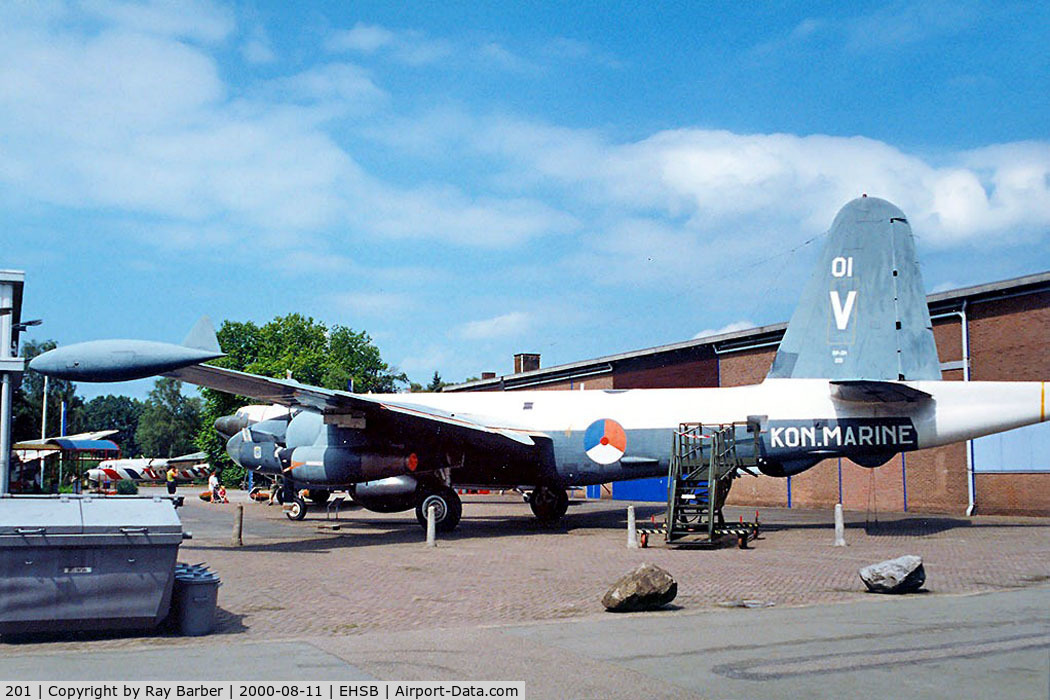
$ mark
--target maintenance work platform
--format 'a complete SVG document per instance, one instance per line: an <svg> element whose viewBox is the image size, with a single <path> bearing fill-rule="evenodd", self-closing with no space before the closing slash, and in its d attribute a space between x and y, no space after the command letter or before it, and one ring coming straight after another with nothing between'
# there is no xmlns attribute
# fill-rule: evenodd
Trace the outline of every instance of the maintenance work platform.
<svg viewBox="0 0 1050 700"><path fill-rule="evenodd" d="M648 545L648 534L661 532L667 545L680 547L717 547L726 536L736 538L739 548L744 549L759 533L759 522L726 522L723 510L733 480L744 474L756 475L760 457L759 425L756 421L751 423L736 423L711 426L697 423L682 423L673 436L671 456L669 462L667 507L663 522L642 523L637 526L642 545ZM750 436L743 440L745 449L737 450L740 435Z"/></svg>

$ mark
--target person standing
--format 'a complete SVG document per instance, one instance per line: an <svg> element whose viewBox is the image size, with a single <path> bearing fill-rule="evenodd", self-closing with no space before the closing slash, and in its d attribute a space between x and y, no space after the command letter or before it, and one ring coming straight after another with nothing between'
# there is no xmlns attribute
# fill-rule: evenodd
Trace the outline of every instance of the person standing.
<svg viewBox="0 0 1050 700"><path fill-rule="evenodd" d="M219 480L217 474L214 470L210 475L208 480L208 484L211 495L210 503L220 503L218 489L219 491Z"/></svg>
<svg viewBox="0 0 1050 700"><path fill-rule="evenodd" d="M177 476L177 472L174 466L170 466L166 473L166 481L167 491L169 495L175 495L177 483L176 480Z"/></svg>

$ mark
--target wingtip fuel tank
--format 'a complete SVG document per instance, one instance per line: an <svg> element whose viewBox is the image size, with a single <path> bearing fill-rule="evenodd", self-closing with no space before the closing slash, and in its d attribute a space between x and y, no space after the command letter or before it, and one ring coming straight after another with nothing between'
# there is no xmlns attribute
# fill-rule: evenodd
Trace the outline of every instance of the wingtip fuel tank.
<svg viewBox="0 0 1050 700"><path fill-rule="evenodd" d="M100 382L123 381L149 377L194 365L223 356L210 321L202 317L187 339L194 341L183 345L141 340L108 340L90 341L56 348L31 359L29 368L47 376L82 382Z"/></svg>

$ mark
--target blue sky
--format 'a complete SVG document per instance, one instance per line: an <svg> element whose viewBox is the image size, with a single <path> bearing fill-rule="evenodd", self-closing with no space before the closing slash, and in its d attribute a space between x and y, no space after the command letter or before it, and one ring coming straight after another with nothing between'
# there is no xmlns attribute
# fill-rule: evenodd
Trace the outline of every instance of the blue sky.
<svg viewBox="0 0 1050 700"><path fill-rule="evenodd" d="M510 370L513 352L540 352L545 366L687 339L699 333L783 321L789 316L818 247L806 241L826 230L839 206L863 192L889 199L906 211L916 233L928 291L1050 270L1050 11L1044 3L735 3L318 3L84 2L0 3L0 267L26 270L25 315L47 320L29 336L67 343L109 336L179 341L199 316L261 322L292 311L370 332L386 360L424 384L436 369L448 380ZM143 396L150 383L80 387L87 396L119 390Z"/></svg>

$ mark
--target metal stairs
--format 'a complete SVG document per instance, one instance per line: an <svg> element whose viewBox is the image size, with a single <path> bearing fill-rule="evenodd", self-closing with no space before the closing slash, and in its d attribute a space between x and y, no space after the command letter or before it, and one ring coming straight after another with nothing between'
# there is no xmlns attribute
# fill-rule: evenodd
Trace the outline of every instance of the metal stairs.
<svg viewBox="0 0 1050 700"><path fill-rule="evenodd" d="M752 433L756 448L745 452L746 458L737 453L738 435L751 433L746 423L707 425L696 423L682 423L674 434L668 479L668 503L664 531L666 544L677 546L697 546L714 545L726 535L735 535L741 548L757 535L758 525L754 523L725 524L722 509L734 478L755 466L758 432Z"/></svg>

